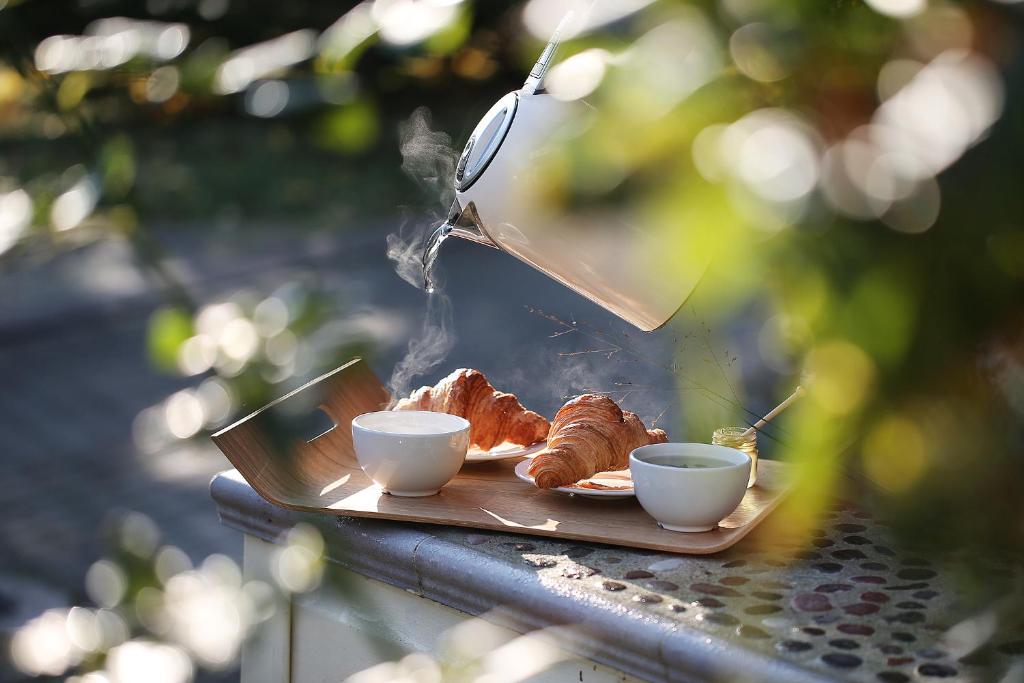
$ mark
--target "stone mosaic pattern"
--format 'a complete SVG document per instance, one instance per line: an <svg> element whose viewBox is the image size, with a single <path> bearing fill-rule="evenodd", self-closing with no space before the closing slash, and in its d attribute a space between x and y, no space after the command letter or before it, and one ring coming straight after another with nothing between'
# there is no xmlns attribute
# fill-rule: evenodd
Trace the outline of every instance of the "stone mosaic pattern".
<svg viewBox="0 0 1024 683"><path fill-rule="evenodd" d="M958 660L943 647L943 633L965 616L943 571L926 560L899 553L888 539L885 528L860 510L844 507L831 512L825 527L815 531L809 547L767 554L744 542L724 553L705 558L496 533L471 532L432 527L431 534L505 560L534 568L540 581L553 590L677 621L680 627L695 629L845 680L896 683L915 680L984 681L998 679L1010 665L1024 666L1024 633L1000 643L990 652Z"/></svg>

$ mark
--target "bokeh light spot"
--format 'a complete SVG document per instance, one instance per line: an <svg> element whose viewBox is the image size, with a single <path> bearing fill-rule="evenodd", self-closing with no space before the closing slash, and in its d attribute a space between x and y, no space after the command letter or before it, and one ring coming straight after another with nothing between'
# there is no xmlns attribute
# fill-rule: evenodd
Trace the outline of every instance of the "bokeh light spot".
<svg viewBox="0 0 1024 683"><path fill-rule="evenodd" d="M288 84L280 80L267 80L259 83L247 92L245 106L247 112L261 118L272 118L282 113L287 106L290 98L290 90Z"/></svg>
<svg viewBox="0 0 1024 683"><path fill-rule="evenodd" d="M197 434L204 424L205 418L202 404L191 390L182 390L172 395L165 404L165 418L169 432L174 436L180 439L187 439Z"/></svg>
<svg viewBox="0 0 1024 683"><path fill-rule="evenodd" d="M184 341L178 349L178 367L184 375L197 375L209 370L215 362L217 354L217 344L212 338L204 334L192 336Z"/></svg>
<svg viewBox="0 0 1024 683"><path fill-rule="evenodd" d="M89 176L85 176L77 182L69 189L57 197L51 208L51 222L54 228L59 231L65 231L76 227L91 214L99 198L99 189L94 180Z"/></svg>
<svg viewBox="0 0 1024 683"><path fill-rule="evenodd" d="M450 25L458 16L460 0L375 0L372 9L372 15L378 26L381 38L392 44L402 46L421 42Z"/></svg>
<svg viewBox="0 0 1024 683"><path fill-rule="evenodd" d="M259 336L254 325L248 319L239 317L232 320L225 325L218 341L221 349L229 358L239 361L248 361L257 351L259 344Z"/></svg>
<svg viewBox="0 0 1024 683"><path fill-rule="evenodd" d="M144 681L148 683L186 683L192 679L194 670L191 658L180 648L172 645L137 639L119 645L108 654L107 667L112 683L134 683Z"/></svg>
<svg viewBox="0 0 1024 683"><path fill-rule="evenodd" d="M17 669L31 676L47 675L52 676L59 676L80 660L82 653L74 645L69 638L66 626L66 610L48 610L16 631L10 643L11 659Z"/></svg>
<svg viewBox="0 0 1024 683"><path fill-rule="evenodd" d="M322 576L324 544L322 537L316 528L305 524L300 524L289 531L285 540L285 545L276 551L273 569L274 578L282 589L294 593L307 592L319 585Z"/></svg>
<svg viewBox="0 0 1024 683"><path fill-rule="evenodd" d="M272 296L261 301L255 308L253 314L253 321L259 334L265 337L270 337L284 330L289 321L290 314L286 303L280 297Z"/></svg>
<svg viewBox="0 0 1024 683"><path fill-rule="evenodd" d="M192 564L187 554L182 550L175 546L163 546L156 555L154 563L154 571L158 580L163 584L166 585L172 577L178 574L192 569Z"/></svg>
<svg viewBox="0 0 1024 683"><path fill-rule="evenodd" d="M223 424L230 418L235 408L236 401L229 385L221 379L216 377L212 377L203 381L197 388L195 393L202 406L205 417L205 426L212 427Z"/></svg>
<svg viewBox="0 0 1024 683"><path fill-rule="evenodd" d="M591 48L571 56L551 69L545 81L547 89L553 97L562 100L576 100L587 96L596 89L604 77L609 56L606 50Z"/></svg>
<svg viewBox="0 0 1024 683"><path fill-rule="evenodd" d="M90 599L95 603L104 607L112 608L118 605L124 597L127 589L127 578L120 566L109 560L103 559L92 564L86 574L85 581L85 589Z"/></svg>
<svg viewBox="0 0 1024 683"><path fill-rule="evenodd" d="M739 70L751 79L762 82L773 82L781 80L787 75L787 71L776 54L778 38L767 23L756 22L739 27L731 36L729 42L730 55Z"/></svg>
<svg viewBox="0 0 1024 683"><path fill-rule="evenodd" d="M913 420L900 416L887 416L877 423L864 440L862 454L864 469L869 478L882 488L894 493L901 493L913 487L925 471L927 463L926 442L920 427Z"/></svg>
<svg viewBox="0 0 1024 683"><path fill-rule="evenodd" d="M907 18L921 13L927 7L927 0L865 0L866 4L882 14L896 18Z"/></svg>
<svg viewBox="0 0 1024 683"><path fill-rule="evenodd" d="M11 248L17 241L28 227L32 216L33 203L27 192L22 189L18 189L0 194L0 254Z"/></svg>
<svg viewBox="0 0 1024 683"><path fill-rule="evenodd" d="M820 405L823 410L834 415L846 415L859 408L867 397L874 383L875 371L874 362L857 346L844 340L833 340L814 347L807 356L805 363L809 397Z"/></svg>
<svg viewBox="0 0 1024 683"><path fill-rule="evenodd" d="M148 100L155 103L166 102L177 93L180 82L179 70L175 67L170 65L160 67L154 70L146 81L145 93Z"/></svg>

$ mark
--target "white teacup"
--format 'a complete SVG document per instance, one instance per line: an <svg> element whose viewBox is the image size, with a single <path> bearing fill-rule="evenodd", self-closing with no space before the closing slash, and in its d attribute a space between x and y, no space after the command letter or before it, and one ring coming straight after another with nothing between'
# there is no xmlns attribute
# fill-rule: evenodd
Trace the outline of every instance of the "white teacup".
<svg viewBox="0 0 1024 683"><path fill-rule="evenodd" d="M362 470L387 493L399 496L418 497L434 495L454 477L464 463L469 444L470 423L464 418L444 413L421 411L380 411L360 415L352 420L352 432L355 454Z"/></svg>
<svg viewBox="0 0 1024 683"><path fill-rule="evenodd" d="M694 443L661 443L636 448L630 455L630 469L636 495L642 507L665 529L683 532L703 532L716 528L718 523L734 511L744 496L751 466L751 457L738 450L722 446Z"/></svg>

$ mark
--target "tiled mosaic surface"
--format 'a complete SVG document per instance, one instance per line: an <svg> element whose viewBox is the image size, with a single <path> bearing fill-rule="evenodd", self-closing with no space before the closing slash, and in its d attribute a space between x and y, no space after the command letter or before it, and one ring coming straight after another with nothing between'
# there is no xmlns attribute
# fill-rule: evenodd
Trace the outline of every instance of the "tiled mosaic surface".
<svg viewBox="0 0 1024 683"><path fill-rule="evenodd" d="M792 548L783 555L759 551L749 543L742 543L727 552L709 557L687 557L656 552L493 533L469 533L433 527L432 534L506 560L535 568L539 580L552 589L678 621L681 627L698 629L844 680L892 683L915 680L987 681L999 679L1010 667L1024 666L1024 633L1005 639L990 651L961 658L945 647L944 633L966 615L942 570L924 559L905 555L894 549L883 526L858 509L840 508L831 513L825 527L815 531L809 548ZM1007 571L995 565L985 571Z"/></svg>

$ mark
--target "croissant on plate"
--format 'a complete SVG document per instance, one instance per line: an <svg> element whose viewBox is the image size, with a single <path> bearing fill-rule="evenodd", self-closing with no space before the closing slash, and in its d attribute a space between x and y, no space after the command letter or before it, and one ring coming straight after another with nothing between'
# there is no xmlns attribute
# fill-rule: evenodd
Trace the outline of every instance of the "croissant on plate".
<svg viewBox="0 0 1024 683"><path fill-rule="evenodd" d="M530 445L544 440L547 436L550 424L544 417L523 407L515 395L497 391L480 371L470 369L457 369L434 386L425 386L413 392L410 397L399 400L393 410L422 410L448 413L466 418L471 423L470 442L485 451L504 442L509 442L520 445Z"/></svg>
<svg viewBox="0 0 1024 683"><path fill-rule="evenodd" d="M538 487L546 489L570 485L604 471L626 469L630 451L643 445L666 442L668 437L662 429L648 429L634 413L621 410L615 402L606 396L585 394L568 401L557 413L551 425L547 446L534 457L528 470Z"/></svg>

